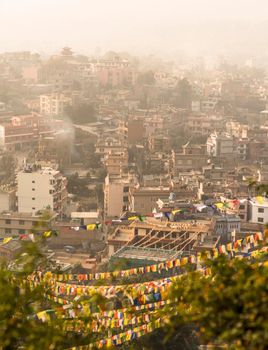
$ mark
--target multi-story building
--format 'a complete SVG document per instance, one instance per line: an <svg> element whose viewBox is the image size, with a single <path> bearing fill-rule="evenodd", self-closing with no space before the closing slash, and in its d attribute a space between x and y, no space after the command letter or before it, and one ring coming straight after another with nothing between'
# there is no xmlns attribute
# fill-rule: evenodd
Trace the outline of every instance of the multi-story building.
<svg viewBox="0 0 268 350"><path fill-rule="evenodd" d="M268 221L268 200L265 198L259 199L261 198L254 198L248 202L249 210L249 221L253 223L264 224L266 224Z"/></svg>
<svg viewBox="0 0 268 350"><path fill-rule="evenodd" d="M226 215L224 216L219 216L214 217L214 223L215 221L214 229L214 233L219 236L220 236L223 243L230 242L231 238L231 233L234 232L240 232L241 226L241 220L239 216L233 215Z"/></svg>
<svg viewBox="0 0 268 350"><path fill-rule="evenodd" d="M131 197L133 210L139 213L144 214L152 213L154 209L158 208L157 202L159 199L163 201L168 201L169 196L171 191L169 187L158 186L156 187L141 187L134 190Z"/></svg>
<svg viewBox="0 0 268 350"><path fill-rule="evenodd" d="M133 85L136 80L136 73L134 69L130 66L129 62L118 57L113 58L115 59L109 60L99 60L98 62L92 63L92 69L96 76L97 80L101 86L107 86L116 87L125 84Z"/></svg>
<svg viewBox="0 0 268 350"><path fill-rule="evenodd" d="M238 138L246 139L247 137L248 129L249 129L248 125L243 125L236 121L230 121L226 122L226 130L229 134Z"/></svg>
<svg viewBox="0 0 268 350"><path fill-rule="evenodd" d="M111 153L121 152L125 152L127 149L126 144L124 141L117 139L119 138L108 137L105 139L99 138L95 146L97 148L96 149L95 153L100 156L104 161L105 156L106 156Z"/></svg>
<svg viewBox="0 0 268 350"><path fill-rule="evenodd" d="M223 156L229 156L233 155L234 149L234 142L233 138L230 134L226 133L221 133L215 132L211 134L210 135L207 140L207 151L208 155L214 157Z"/></svg>
<svg viewBox="0 0 268 350"><path fill-rule="evenodd" d="M43 211L37 214L27 213L21 213L10 211L5 211L0 213L0 237L6 237L16 235L22 235L30 233L38 228L38 232L43 232L49 228L53 228L57 214L52 212L46 212L45 216Z"/></svg>
<svg viewBox="0 0 268 350"><path fill-rule="evenodd" d="M168 152L170 149L170 141L169 137L165 134L157 134L155 135L150 135L148 139L148 147L150 151L157 152Z"/></svg>
<svg viewBox="0 0 268 350"><path fill-rule="evenodd" d="M182 152L175 152L173 149L171 156L171 168L170 170L173 176L179 176L180 173L195 170L193 171L202 170L202 167L207 166L209 157L205 152L203 145L192 145L190 146L187 144L182 147Z"/></svg>
<svg viewBox="0 0 268 350"><path fill-rule="evenodd" d="M37 144L41 136L50 136L54 134L56 129L60 129L63 125L63 121L50 120L52 118L44 117L36 113L29 115L22 115L11 117L10 122L6 123L2 123L0 126L0 147L8 151L13 152L17 150L27 149Z"/></svg>
<svg viewBox="0 0 268 350"><path fill-rule="evenodd" d="M60 172L50 168L41 167L37 165L27 166L24 171L19 172L17 177L18 185L17 197L18 199L18 211L21 213L35 213L41 210L49 209L61 215L65 212L67 201L67 188L66 190L67 180Z"/></svg>
<svg viewBox="0 0 268 350"><path fill-rule="evenodd" d="M40 113L45 115L54 116L58 116L63 115L64 111L67 106L73 105L73 98L72 94L54 93L46 95L41 95L40 98Z"/></svg>
<svg viewBox="0 0 268 350"><path fill-rule="evenodd" d="M222 121L220 117L216 116L210 116L198 113L188 117L184 125L185 132L201 136L207 136L215 129L219 129L217 128L221 126Z"/></svg>
<svg viewBox="0 0 268 350"><path fill-rule="evenodd" d="M128 154L125 150L121 152L111 152L105 156L105 157L104 161L107 172L110 175L119 175L124 172L125 168L126 170L128 166Z"/></svg>
<svg viewBox="0 0 268 350"><path fill-rule="evenodd" d="M130 205L131 201L131 192L137 182L136 176L129 174L125 175L112 175L114 176L109 175L105 178L104 191L104 213L105 217L116 217L120 216L123 212L131 209Z"/></svg>

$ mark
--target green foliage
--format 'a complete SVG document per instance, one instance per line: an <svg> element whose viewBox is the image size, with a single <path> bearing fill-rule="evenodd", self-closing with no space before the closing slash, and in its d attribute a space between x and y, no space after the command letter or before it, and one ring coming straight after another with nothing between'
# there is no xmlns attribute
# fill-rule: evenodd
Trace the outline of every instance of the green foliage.
<svg viewBox="0 0 268 350"><path fill-rule="evenodd" d="M185 77L178 82L176 89L177 97L176 103L178 107L183 108L189 108L191 107L191 103L192 95L191 86L189 82Z"/></svg>
<svg viewBox="0 0 268 350"><path fill-rule="evenodd" d="M15 266L20 267L16 272L11 272L5 263L0 266L0 349L5 350L22 349L33 350L37 348L41 350L64 349L77 345L91 343L94 339L89 332L84 335L65 330L64 325L65 320L60 318L52 318L47 322L43 322L35 317L38 312L56 307L48 301L45 296L51 293L50 287L42 282L34 284L29 282L29 278L36 269L41 268L45 268L48 263L42 253L41 248L45 242L39 238L37 244L30 242L24 244L23 253L19 255L15 261Z"/></svg>
<svg viewBox="0 0 268 350"><path fill-rule="evenodd" d="M97 121L96 120L96 114L95 110L93 106L85 103L72 107L74 106L68 106L65 111L66 115L76 124L84 124Z"/></svg>
<svg viewBox="0 0 268 350"><path fill-rule="evenodd" d="M147 71L143 73L139 74L139 76L137 78L137 82L140 84L144 84L153 85L155 83L154 72L150 70L148 71Z"/></svg>
<svg viewBox="0 0 268 350"><path fill-rule="evenodd" d="M198 341L196 329L193 326L187 325L180 326L180 325L173 329L173 334L170 336L167 329L163 328L156 330L150 334L144 336L133 343L127 344L122 349L131 350L138 349L140 348L144 350L198 350Z"/></svg>
<svg viewBox="0 0 268 350"><path fill-rule="evenodd" d="M268 195L268 184L258 184L260 185L256 185L256 191L258 195L263 195L267 197Z"/></svg>
<svg viewBox="0 0 268 350"><path fill-rule="evenodd" d="M235 259L228 261L226 257L221 257L211 263L212 276L204 277L198 272L192 272L182 277L174 286L171 294L172 298L178 298L179 302L176 308L176 312L172 316L169 309L166 313L169 317L169 325L171 332L174 332L174 328L181 324L194 324L199 328L201 338L204 343L211 343L223 345L227 345L227 349L246 350L263 350L268 348L268 321L267 317L268 309L268 269L265 264L257 263L253 264L249 261L244 259L241 260Z"/></svg>
<svg viewBox="0 0 268 350"><path fill-rule="evenodd" d="M39 349L58 349L60 343L64 338L59 328L55 328L53 324L47 324L37 321L31 317L36 311L38 306L41 307L43 300L43 289L41 285L39 287L32 290L26 286L22 288L20 284L21 280L19 279L14 280L8 271L1 269L0 272L0 339L1 349L16 349L20 347L27 349L35 349L37 344Z"/></svg>
<svg viewBox="0 0 268 350"><path fill-rule="evenodd" d="M89 192L90 193L87 186L88 184L88 180L87 178L83 179L79 178L78 173L74 173L76 174L70 176L68 179L67 188L68 192L82 197L86 197L89 196Z"/></svg>
<svg viewBox="0 0 268 350"><path fill-rule="evenodd" d="M9 183L15 180L15 176L16 162L15 158L10 154L8 153L2 156L0 160L0 173L3 173L3 176L1 176L1 184Z"/></svg>

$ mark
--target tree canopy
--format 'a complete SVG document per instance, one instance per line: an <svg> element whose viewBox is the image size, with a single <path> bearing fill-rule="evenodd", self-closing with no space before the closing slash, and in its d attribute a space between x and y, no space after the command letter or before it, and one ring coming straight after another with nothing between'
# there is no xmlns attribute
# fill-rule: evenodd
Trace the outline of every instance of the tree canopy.
<svg viewBox="0 0 268 350"><path fill-rule="evenodd" d="M71 119L73 123L78 124L84 124L92 122L94 122L97 120L95 111L94 106L89 104L84 103L79 105L72 107L74 106L68 106L65 111L66 115Z"/></svg>
<svg viewBox="0 0 268 350"><path fill-rule="evenodd" d="M222 256L217 259L209 263L211 270L211 275L208 277L203 276L198 272L192 272L185 275L175 284L171 293L173 298L178 298L179 301L172 316L169 319L169 326L172 334L174 329L179 325L188 324L193 324L198 327L201 341L205 344L211 343L218 345L225 345L227 349L246 350L263 350L268 348L268 321L267 317L268 307L268 265L259 260L254 263L245 259L240 259L227 260L227 258ZM172 313L168 308L165 312L170 316Z"/></svg>

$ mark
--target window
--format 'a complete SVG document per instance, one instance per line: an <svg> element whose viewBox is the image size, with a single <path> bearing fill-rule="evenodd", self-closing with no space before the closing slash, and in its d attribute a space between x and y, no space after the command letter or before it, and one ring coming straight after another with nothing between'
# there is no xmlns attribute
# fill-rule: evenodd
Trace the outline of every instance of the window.
<svg viewBox="0 0 268 350"><path fill-rule="evenodd" d="M263 223L264 221L264 219L259 217L258 220L258 222Z"/></svg>
<svg viewBox="0 0 268 350"><path fill-rule="evenodd" d="M129 187L127 186L123 188L123 192L125 193L129 191Z"/></svg>
<svg viewBox="0 0 268 350"><path fill-rule="evenodd" d="M25 234L25 230L23 229L19 229L18 233L19 231L19 234Z"/></svg>
<svg viewBox="0 0 268 350"><path fill-rule="evenodd" d="M7 234L11 234L11 229L5 229L5 233Z"/></svg>
<svg viewBox="0 0 268 350"><path fill-rule="evenodd" d="M6 219L5 222L5 224L11 224L11 220L10 219Z"/></svg>
<svg viewBox="0 0 268 350"><path fill-rule="evenodd" d="M35 199L33 196L32 200L36 200Z"/></svg>
<svg viewBox="0 0 268 350"><path fill-rule="evenodd" d="M127 202L128 200L128 196L123 196L123 202Z"/></svg>
<svg viewBox="0 0 268 350"><path fill-rule="evenodd" d="M23 220L19 220L19 224L22 225L26 224L25 223L25 221Z"/></svg>
<svg viewBox="0 0 268 350"><path fill-rule="evenodd" d="M264 213L264 208L258 208L258 213Z"/></svg>
<svg viewBox="0 0 268 350"><path fill-rule="evenodd" d="M244 210L245 209L245 205L240 205L239 209Z"/></svg>
<svg viewBox="0 0 268 350"><path fill-rule="evenodd" d="M49 194L53 194L53 190L49 190Z"/></svg>
<svg viewBox="0 0 268 350"><path fill-rule="evenodd" d="M242 220L246 217L245 216L244 214L240 214L239 216Z"/></svg>
<svg viewBox="0 0 268 350"><path fill-rule="evenodd" d="M35 191L35 188L32 188L32 191Z"/></svg>
<svg viewBox="0 0 268 350"><path fill-rule="evenodd" d="M35 180L32 180L32 183L35 183Z"/></svg>
<svg viewBox="0 0 268 350"><path fill-rule="evenodd" d="M32 207L32 210L35 210L35 207Z"/></svg>

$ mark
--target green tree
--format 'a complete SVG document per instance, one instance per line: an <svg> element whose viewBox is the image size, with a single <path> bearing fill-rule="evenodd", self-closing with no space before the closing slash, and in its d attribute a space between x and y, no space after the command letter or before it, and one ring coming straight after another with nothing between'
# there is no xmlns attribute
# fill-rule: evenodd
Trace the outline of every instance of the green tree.
<svg viewBox="0 0 268 350"><path fill-rule="evenodd" d="M17 163L15 159L11 154L7 153L2 156L0 160L0 173L4 174L3 175L1 181L4 185L4 183L9 183L15 180L15 171Z"/></svg>
<svg viewBox="0 0 268 350"><path fill-rule="evenodd" d="M37 269L41 269L50 268L49 263L46 258L41 252L46 243L46 239L40 236L36 236L37 243L27 242L23 242L23 249L13 262L12 272L9 266L3 260L0 266L0 349L5 350L22 349L33 350L37 348L41 350L64 349L77 345L90 343L94 340L94 336L89 332L85 335L79 334L71 331L67 331L64 327L65 320L61 318L52 318L47 322L43 322L36 317L36 314L44 310L50 310L56 306L53 303L47 300L46 295L51 294L50 286L40 281L34 284L30 282L32 274ZM89 317L84 321L90 321Z"/></svg>
<svg viewBox="0 0 268 350"><path fill-rule="evenodd" d="M240 260L236 259L229 260L225 257L220 257L210 263L211 273L210 277L205 277L198 272L192 272L185 275L173 286L171 297L179 300L174 312L167 308L164 314L169 315L169 326L172 334L174 328L179 325L188 324L193 324L199 329L202 342L206 344L211 343L217 345L225 345L228 349L243 350L264 350L268 348L268 320L267 316L268 308L268 270L267 263L264 263L260 260L267 260L266 255L255 263L245 259Z"/></svg>
<svg viewBox="0 0 268 350"><path fill-rule="evenodd" d="M252 195L253 190L255 187L257 183L257 181L253 178L251 177L247 179L248 196L249 197L253 196Z"/></svg>
<svg viewBox="0 0 268 350"><path fill-rule="evenodd" d="M140 84L144 84L153 85L155 83L154 72L150 70L147 71L139 74L137 78L137 82Z"/></svg>
<svg viewBox="0 0 268 350"><path fill-rule="evenodd" d="M67 106L65 110L66 115L76 124L84 124L97 121L96 120L96 113L93 105L92 105L84 103L79 105L72 107L74 106Z"/></svg>
<svg viewBox="0 0 268 350"><path fill-rule="evenodd" d="M177 106L181 108L185 108L189 109L191 107L192 93L191 86L189 82L186 78L182 78L184 79L179 80L177 85L176 88L177 97L176 101Z"/></svg>

